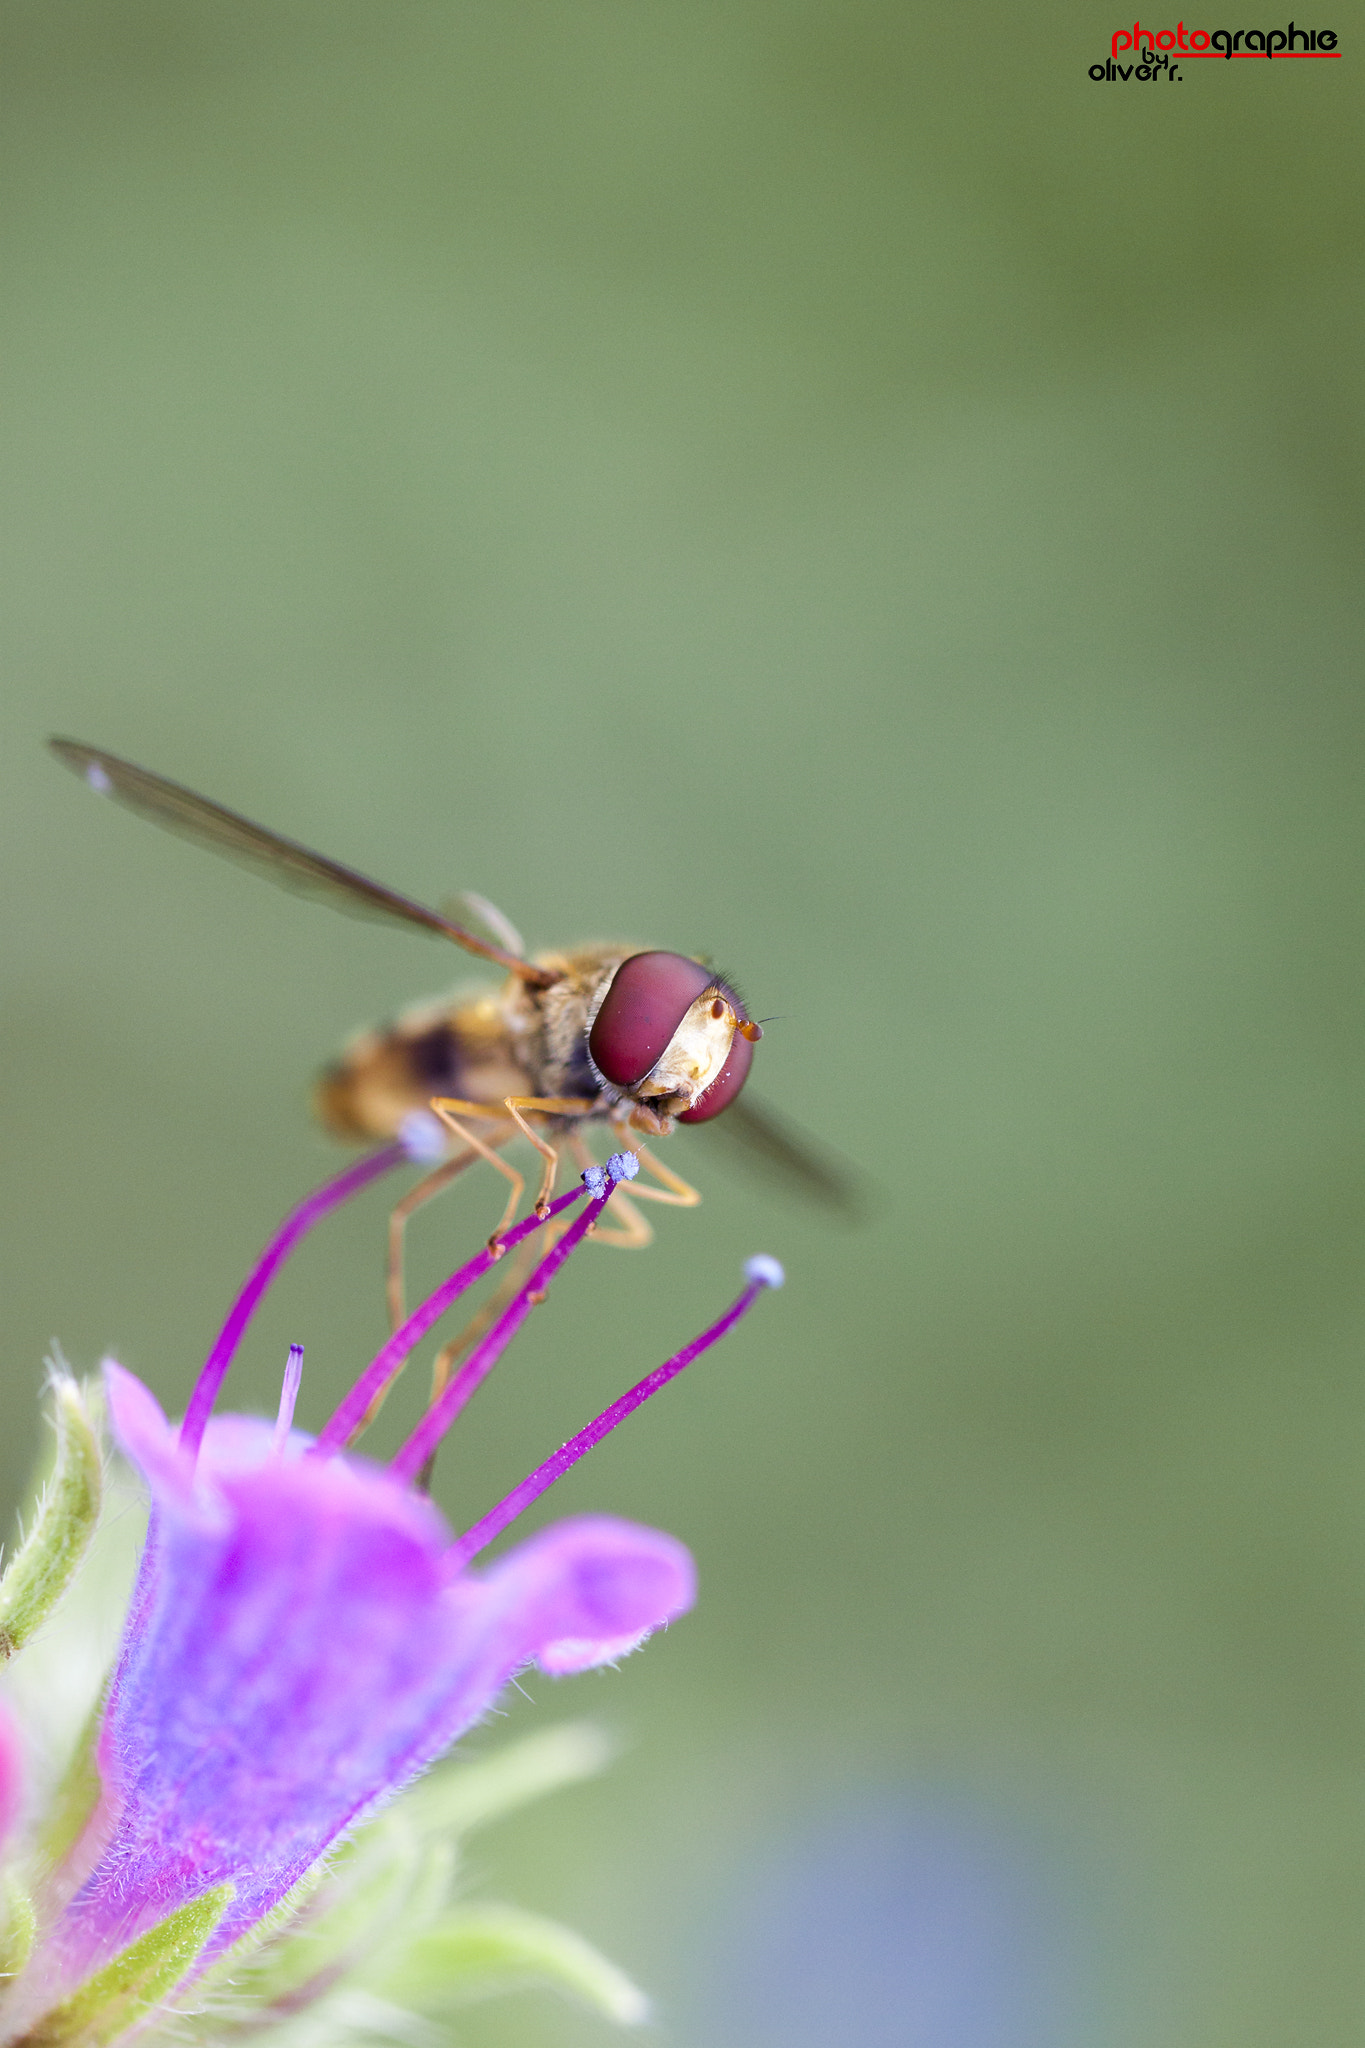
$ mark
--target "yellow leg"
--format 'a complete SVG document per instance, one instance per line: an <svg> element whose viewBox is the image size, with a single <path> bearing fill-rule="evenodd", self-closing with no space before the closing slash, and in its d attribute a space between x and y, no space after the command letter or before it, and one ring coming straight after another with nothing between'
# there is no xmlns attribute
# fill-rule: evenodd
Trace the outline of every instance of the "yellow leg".
<svg viewBox="0 0 1365 2048"><path fill-rule="evenodd" d="M532 1237L512 1253L512 1265L497 1286L460 1332L442 1347L432 1362L432 1402L445 1391L453 1361L472 1347L496 1321L524 1281L537 1255L544 1257L547 1247ZM375 1419L399 1380L398 1373L381 1388L364 1412L346 1449L355 1444ZM568 1225L557 1219L545 1233L552 1246ZM436 1456L434 1452L425 1467L424 1489L429 1489Z"/></svg>
<svg viewBox="0 0 1365 2048"><path fill-rule="evenodd" d="M448 1384L455 1361L484 1336L520 1288L537 1256L544 1256L546 1247L531 1238L512 1255L512 1263L497 1287L455 1338L441 1348L433 1361L430 1404L434 1404ZM416 1479L418 1490L429 1491L436 1455L434 1450ZM547 1236L556 1234L553 1223Z"/></svg>
<svg viewBox="0 0 1365 2048"><path fill-rule="evenodd" d="M558 1152L535 1131L522 1114L526 1110L543 1115L582 1115L592 1107L590 1101L574 1098L541 1098L510 1096L503 1100L503 1108L521 1131L540 1152L545 1163L540 1188L534 1205L537 1214L544 1217L553 1193L558 1163Z"/></svg>
<svg viewBox="0 0 1365 2048"><path fill-rule="evenodd" d="M537 1256L545 1256L545 1248L533 1238L516 1249L512 1263L497 1287L455 1338L442 1347L433 1362L430 1402L434 1403L448 1383L454 1361L486 1333L521 1286Z"/></svg>
<svg viewBox="0 0 1365 2048"><path fill-rule="evenodd" d="M496 1229L488 1241L495 1253L516 1212L525 1183L523 1177L456 1117L474 1116L483 1120L508 1118L532 1143L546 1161L534 1209L543 1217L548 1207L558 1165L558 1153L527 1123L523 1110L542 1115L582 1116L593 1107L590 1101L580 1098L544 1098L509 1096L499 1104L475 1103L453 1098L431 1098L430 1107L452 1131L491 1163L512 1183L512 1193Z"/></svg>
<svg viewBox="0 0 1365 2048"><path fill-rule="evenodd" d="M700 1192L656 1159L633 1134L627 1134L626 1128L618 1125L616 1129L622 1146L636 1153L642 1167L648 1170L663 1186L655 1187L636 1183L633 1188L634 1199L652 1201L670 1206L691 1207L699 1205L702 1199Z"/></svg>
<svg viewBox="0 0 1365 2048"><path fill-rule="evenodd" d="M406 1318L404 1279L404 1241L406 1222L418 1209L440 1192L479 1157L478 1152L470 1148L443 1162L414 1186L391 1211L389 1219L386 1297L391 1330L395 1332Z"/></svg>
<svg viewBox="0 0 1365 2048"><path fill-rule="evenodd" d="M485 1122L498 1114L495 1106L450 1098L431 1098L429 1106L461 1141L496 1168L512 1185L512 1190L499 1223L488 1241L489 1249L499 1254L501 1235L509 1226L516 1212L525 1183L523 1176L472 1130L458 1120L456 1114L475 1117Z"/></svg>

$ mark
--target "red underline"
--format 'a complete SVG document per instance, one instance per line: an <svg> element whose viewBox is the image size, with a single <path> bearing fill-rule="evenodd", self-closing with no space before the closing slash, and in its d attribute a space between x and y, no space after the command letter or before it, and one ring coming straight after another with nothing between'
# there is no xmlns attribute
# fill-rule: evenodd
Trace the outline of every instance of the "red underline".
<svg viewBox="0 0 1365 2048"><path fill-rule="evenodd" d="M1214 50L1197 52L1188 50L1168 53L1173 63L1190 59L1217 59L1222 61L1248 59L1263 61L1275 61L1313 59L1333 60L1345 54L1340 52L1275 52L1268 55L1262 51L1236 51L1229 53ZM1124 56L1129 56L1139 63L1147 60L1130 52L1124 52Z"/></svg>

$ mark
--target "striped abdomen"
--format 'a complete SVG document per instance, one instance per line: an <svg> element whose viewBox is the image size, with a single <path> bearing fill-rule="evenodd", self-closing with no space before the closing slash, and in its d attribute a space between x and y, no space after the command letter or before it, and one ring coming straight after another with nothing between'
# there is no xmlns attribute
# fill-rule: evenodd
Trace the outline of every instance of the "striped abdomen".
<svg viewBox="0 0 1365 2048"><path fill-rule="evenodd" d="M438 1094L494 1104L510 1094L535 1093L527 1070L513 1056L513 1043L500 996L491 992L462 1002L430 1003L403 1014L393 1023L359 1035L319 1077L313 1096L314 1111L331 1134L348 1140L389 1139L396 1135L403 1118Z"/></svg>

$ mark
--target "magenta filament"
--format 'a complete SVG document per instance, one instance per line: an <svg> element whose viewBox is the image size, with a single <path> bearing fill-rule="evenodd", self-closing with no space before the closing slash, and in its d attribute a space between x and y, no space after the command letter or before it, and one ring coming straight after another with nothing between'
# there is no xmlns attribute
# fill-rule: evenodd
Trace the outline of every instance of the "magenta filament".
<svg viewBox="0 0 1365 2048"><path fill-rule="evenodd" d="M263 1296L297 1244L320 1219L369 1184L411 1157L404 1145L396 1144L372 1153L311 1194L290 1214L266 1247L232 1307L200 1373L189 1402L180 1433L180 1445L192 1457L197 1456L207 1423L240 1342Z"/></svg>
<svg viewBox="0 0 1365 2048"><path fill-rule="evenodd" d="M605 1209L615 1184L614 1176L601 1175L602 1192L593 1198L533 1272L506 1309L430 1407L390 1464L396 1478L411 1481L421 1470L460 1411L481 1384L559 1270ZM556 1209L572 1197L565 1197Z"/></svg>
<svg viewBox="0 0 1365 2048"><path fill-rule="evenodd" d="M524 1479L504 1499L452 1545L447 1557L458 1570L487 1546L536 1499L625 1419L719 1340L746 1314L760 1294L783 1283L782 1269L775 1260L761 1255L746 1263L747 1286L730 1308L708 1329L629 1390Z"/></svg>
<svg viewBox="0 0 1365 2048"><path fill-rule="evenodd" d="M430 1406L390 1464L394 1480L410 1485L426 1469L440 1442L566 1262L603 1214L616 1185L638 1173L638 1157L628 1150L584 1171L580 1183L549 1205L544 1215L531 1214L447 1278L390 1338L350 1390L307 1451L307 1456L330 1456L345 1449L413 1350L446 1310L510 1251L587 1194L588 1200ZM448 1549L447 1561L456 1572L482 1551L583 1456L720 1339L747 1313L761 1292L784 1284L779 1262L761 1255L746 1262L744 1290L725 1312L700 1335L630 1389L540 1465ZM197 1452L216 1396L251 1317L277 1271L302 1236L327 1212L413 1153L401 1143L363 1159L301 1203L270 1241L242 1290L197 1381L179 1437L192 1459ZM291 1346L272 1444L276 1457L283 1453L291 1431L302 1366L302 1346Z"/></svg>
<svg viewBox="0 0 1365 2048"><path fill-rule="evenodd" d="M414 1312L382 1348L324 1426L313 1447L313 1454L329 1454L343 1449L361 1425L371 1405L401 1369L409 1354L451 1305L493 1267L506 1251L513 1249L551 1218L557 1216L585 1193L581 1184L554 1201L543 1218L533 1213L500 1238L497 1253L487 1247L445 1281Z"/></svg>

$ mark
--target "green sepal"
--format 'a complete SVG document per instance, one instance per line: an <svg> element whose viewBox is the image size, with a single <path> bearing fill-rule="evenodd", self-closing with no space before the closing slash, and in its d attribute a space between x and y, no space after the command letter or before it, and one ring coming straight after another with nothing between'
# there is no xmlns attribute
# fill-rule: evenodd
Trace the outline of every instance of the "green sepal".
<svg viewBox="0 0 1365 2048"><path fill-rule="evenodd" d="M206 1995L237 2014L297 2011L358 1970L389 1979L411 1940L447 1910L455 1877L457 1837L559 1787L598 1773L610 1758L610 1743L592 1723L572 1722L550 1728L481 1758L445 1766L414 1785L305 1876L281 1904L218 1961L201 1981Z"/></svg>
<svg viewBox="0 0 1365 2048"><path fill-rule="evenodd" d="M102 1458L98 1434L80 1386L65 1373L54 1373L51 1386L56 1452L53 1470L39 1501L32 1525L0 1578L0 1664L9 1660L50 1614L70 1582L98 1521L102 1488Z"/></svg>
<svg viewBox="0 0 1365 2048"><path fill-rule="evenodd" d="M427 2017L438 2016L453 2006L521 1987L541 1986L574 1996L621 2025L637 2025L648 2019L650 2008L644 1993L621 1971L580 1936L550 1920L512 1907L492 1905L455 1909L389 1956L384 1974L361 1972L364 1988Z"/></svg>
<svg viewBox="0 0 1365 2048"><path fill-rule="evenodd" d="M296 2009L402 1930L426 1924L445 1904L454 1870L453 1844L424 1842L403 1821L400 1805L343 1847L330 1863L319 1861L266 1917L215 1963L202 1981L209 1998L225 1997L237 2010L268 2011L272 2008Z"/></svg>
<svg viewBox="0 0 1365 2048"><path fill-rule="evenodd" d="M95 1755L103 1707L103 1693L92 1707L50 1801L35 1842L36 1854L45 1867L55 1868L75 1844L95 1808L103 1787Z"/></svg>
<svg viewBox="0 0 1365 2048"><path fill-rule="evenodd" d="M17 1975L24 1967L32 1950L36 1931L36 1907L31 1893L15 1872L10 1869L0 1879L0 1899L3 1903L3 1932L0 1936L0 1978L8 1979Z"/></svg>
<svg viewBox="0 0 1365 2048"><path fill-rule="evenodd" d="M193 1967L231 1900L235 1887L225 1883L188 1902L140 1938L47 2014L15 2044L15 2048L106 2048L160 2005Z"/></svg>
<svg viewBox="0 0 1365 2048"><path fill-rule="evenodd" d="M612 1745L605 1732L591 1722L568 1722L539 1732L482 1757L444 1767L416 1784L400 1802L421 1831L461 1836L563 1786L598 1775L611 1759Z"/></svg>

